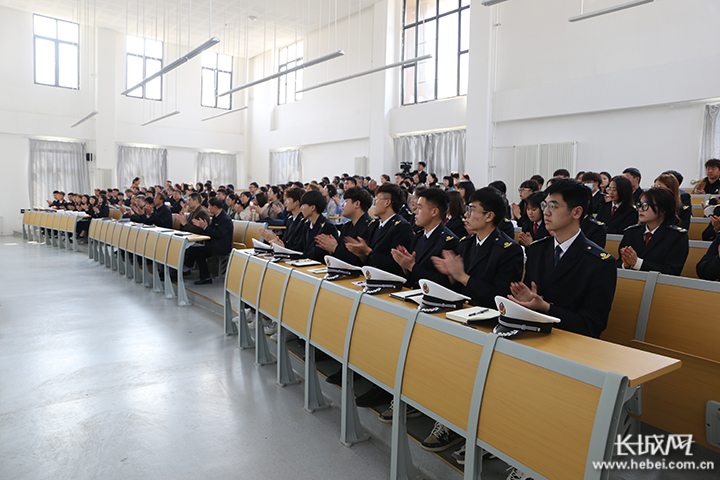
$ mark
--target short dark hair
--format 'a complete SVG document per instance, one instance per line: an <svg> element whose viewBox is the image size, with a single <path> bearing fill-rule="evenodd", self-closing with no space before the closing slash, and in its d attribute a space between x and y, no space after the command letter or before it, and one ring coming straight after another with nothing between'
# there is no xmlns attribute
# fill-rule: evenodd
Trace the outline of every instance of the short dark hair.
<svg viewBox="0 0 720 480"><path fill-rule="evenodd" d="M563 168L554 170L553 177L570 177L570 174L568 170Z"/></svg>
<svg viewBox="0 0 720 480"><path fill-rule="evenodd" d="M267 199L267 195L263 192L259 192L255 195L254 200L258 206L263 207L264 207L268 200Z"/></svg>
<svg viewBox="0 0 720 480"><path fill-rule="evenodd" d="M602 179L599 173L589 171L584 173L580 179L584 182L597 182L598 184L602 183Z"/></svg>
<svg viewBox="0 0 720 480"><path fill-rule="evenodd" d="M540 189L538 183L534 180L525 180L520 184L520 188L529 188L534 192L539 190Z"/></svg>
<svg viewBox="0 0 720 480"><path fill-rule="evenodd" d="M628 173L632 175L635 179L641 180L642 177L640 171L636 168L634 167L630 167L623 170L622 174Z"/></svg>
<svg viewBox="0 0 720 480"><path fill-rule="evenodd" d="M497 180L492 182L487 186L494 188L503 194L507 194L507 187L504 181L500 180Z"/></svg>
<svg viewBox="0 0 720 480"><path fill-rule="evenodd" d="M164 203L167 199L166 195L163 193L157 193L155 196L155 198L161 198L163 202Z"/></svg>
<svg viewBox="0 0 720 480"><path fill-rule="evenodd" d="M720 160L716 159L713 158L706 161L704 167L705 165L705 168L711 167L715 167L720 168Z"/></svg>
<svg viewBox="0 0 720 480"><path fill-rule="evenodd" d="M664 174L669 174L674 176L677 180L679 185L681 185L684 179L684 176L679 172L675 170L667 170L661 173Z"/></svg>
<svg viewBox="0 0 720 480"><path fill-rule="evenodd" d="M401 210L404 203L403 194L399 186L395 184L390 183L386 183L378 187L375 192L376 196L381 193L386 193L390 194L391 198L391 207L394 212L397 213Z"/></svg>
<svg viewBox="0 0 720 480"><path fill-rule="evenodd" d="M327 202L321 192L317 190L310 190L303 194L301 200L301 205L315 206L317 214L322 214L326 208Z"/></svg>
<svg viewBox="0 0 720 480"><path fill-rule="evenodd" d="M571 210L579 206L583 209L581 220L591 212L590 207L592 199L592 194L590 189L577 180L572 178L566 179L557 179L546 189L545 193L549 196L553 194L560 194L569 209Z"/></svg>
<svg viewBox="0 0 720 480"><path fill-rule="evenodd" d="M421 165L424 167L426 167L426 163L423 161L419 161L418 164L418 166Z"/></svg>
<svg viewBox="0 0 720 480"><path fill-rule="evenodd" d="M209 200L209 205L222 209L223 207L223 201L216 197L214 197Z"/></svg>
<svg viewBox="0 0 720 480"><path fill-rule="evenodd" d="M258 188L259 186L257 182L252 182L248 185Z"/></svg>
<svg viewBox="0 0 720 480"><path fill-rule="evenodd" d="M283 197L283 193L281 188L279 186L275 185L272 185L269 190L271 190L277 197L279 201L282 201Z"/></svg>
<svg viewBox="0 0 720 480"><path fill-rule="evenodd" d="M284 195L292 200L296 202L300 202L305 191L304 189L294 186L285 190Z"/></svg>
<svg viewBox="0 0 720 480"><path fill-rule="evenodd" d="M199 193L195 192L194 192L190 194L188 198L193 200L199 203L202 203L202 197Z"/></svg>
<svg viewBox="0 0 720 480"><path fill-rule="evenodd" d="M663 222L672 224L674 225L678 223L676 206L677 202L671 190L663 186L659 186L645 190L641 196L641 201L642 201L643 196L649 204L651 209L658 214L663 216Z"/></svg>
<svg viewBox="0 0 720 480"><path fill-rule="evenodd" d="M468 180L458 182L457 189L463 189L465 193L464 194L463 200L465 204L469 204L469 199L471 195L475 192L475 188L474 183Z"/></svg>
<svg viewBox="0 0 720 480"><path fill-rule="evenodd" d="M372 205L372 197L369 192L363 188L359 187L350 187L344 194L344 199L351 202L360 201L360 206L363 211L367 212Z"/></svg>
<svg viewBox="0 0 720 480"><path fill-rule="evenodd" d="M543 201L545 201L547 194L542 191L537 191L528 196L526 200L526 207L533 206L531 207L540 208Z"/></svg>
<svg viewBox="0 0 720 480"><path fill-rule="evenodd" d="M611 183L614 182L619 202L617 203L629 204L633 204L633 192L632 185L629 179L623 175L619 175L611 178Z"/></svg>
<svg viewBox="0 0 720 480"><path fill-rule="evenodd" d="M529 179L534 180L538 183L539 187L540 186L544 184L545 182L544 178L541 175L537 174L535 175L534 175Z"/></svg>
<svg viewBox="0 0 720 480"><path fill-rule="evenodd" d="M431 208L438 208L441 220L447 215L448 206L448 198L442 189L435 187L431 187L421 191L416 195L420 198L424 198Z"/></svg>
<svg viewBox="0 0 720 480"><path fill-rule="evenodd" d="M353 186L357 186L357 179L354 177L348 177L345 182L346 183L351 182L355 185Z"/></svg>
<svg viewBox="0 0 720 480"><path fill-rule="evenodd" d="M336 187L332 184L328 184L324 187L327 188L328 194L330 198L334 197L337 193L337 191Z"/></svg>
<svg viewBox="0 0 720 480"><path fill-rule="evenodd" d="M133 183L134 183L140 180L140 177L135 177L132 182Z"/></svg>
<svg viewBox="0 0 720 480"><path fill-rule="evenodd" d="M448 186L449 188L454 186L454 179L452 175L447 175L443 177L443 181L446 180L448 180Z"/></svg>
<svg viewBox="0 0 720 480"><path fill-rule="evenodd" d="M390 182L390 176L387 174L382 174L380 179L384 181L381 183Z"/></svg>
<svg viewBox="0 0 720 480"><path fill-rule="evenodd" d="M503 222L506 214L506 204L501 192L496 188L490 186L477 189L469 198L469 203L479 202L485 211L493 212L494 214L493 224L496 226Z"/></svg>

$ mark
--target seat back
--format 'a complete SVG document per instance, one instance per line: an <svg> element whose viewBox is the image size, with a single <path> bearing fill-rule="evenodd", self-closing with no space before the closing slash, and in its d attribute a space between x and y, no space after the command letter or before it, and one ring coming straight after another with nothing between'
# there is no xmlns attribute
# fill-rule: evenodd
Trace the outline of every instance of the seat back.
<svg viewBox="0 0 720 480"><path fill-rule="evenodd" d="M112 235L110 239L110 244L116 247L119 246L119 242L121 234L123 230L122 225L121 223L114 222L114 227L112 231Z"/></svg>
<svg viewBox="0 0 720 480"><path fill-rule="evenodd" d="M176 230L180 230L180 222L178 218L178 217L173 216L173 229Z"/></svg>
<svg viewBox="0 0 720 480"><path fill-rule="evenodd" d="M186 238L181 236L174 235L169 239L169 243L167 251L166 264L171 267L177 269L180 264L181 257L184 256L184 250Z"/></svg>
<svg viewBox="0 0 720 480"><path fill-rule="evenodd" d="M611 254L617 259L619 258L619 246L622 239L624 235L616 234L608 234L607 236L605 248L606 251Z"/></svg>
<svg viewBox="0 0 720 480"><path fill-rule="evenodd" d="M248 222L242 243L247 246L252 246L252 237L258 240L262 240L259 231L263 229L267 228L267 223Z"/></svg>
<svg viewBox="0 0 720 480"><path fill-rule="evenodd" d="M254 307L257 307L257 297L263 273L268 262L266 260L256 257L249 257L242 282L240 295L244 302Z"/></svg>
<svg viewBox="0 0 720 480"><path fill-rule="evenodd" d="M704 216L704 210L702 206L703 205L693 204L692 207L692 216L698 218L703 218Z"/></svg>
<svg viewBox="0 0 720 480"><path fill-rule="evenodd" d="M56 214L46 213L44 215L42 226L46 228L52 228L52 224L53 220L54 219Z"/></svg>
<svg viewBox="0 0 720 480"><path fill-rule="evenodd" d="M70 217L69 215L61 215L58 224L57 229L61 231L66 231L67 222Z"/></svg>
<svg viewBox="0 0 720 480"><path fill-rule="evenodd" d="M96 239L101 242L104 243L107 230L108 230L109 222L107 221L100 220L100 224L99 231L96 230Z"/></svg>
<svg viewBox="0 0 720 480"><path fill-rule="evenodd" d="M710 196L706 195L702 195L692 194L691 197L691 204L694 205L702 205L707 198Z"/></svg>
<svg viewBox="0 0 720 480"><path fill-rule="evenodd" d="M130 226L130 230L128 234L127 244L126 251L134 253L135 249L135 246L137 242L137 236L141 228L137 226Z"/></svg>
<svg viewBox="0 0 720 480"><path fill-rule="evenodd" d="M157 241L154 252L154 261L164 264L166 262L168 247L171 238L168 234L164 234L160 233L158 236Z"/></svg>
<svg viewBox="0 0 720 480"><path fill-rule="evenodd" d="M226 281L225 286L226 290L238 296L240 287L248 257L247 255L240 254L238 251L234 250L230 255L229 263L226 274Z"/></svg>
<svg viewBox="0 0 720 480"><path fill-rule="evenodd" d="M23 215L23 219L22 223L26 225L32 224L31 223L32 211L28 210L26 210Z"/></svg>
<svg viewBox="0 0 720 480"><path fill-rule="evenodd" d="M690 240L703 241L702 233L707 227L710 223L710 218L698 218L692 217L690 225L688 231L688 235Z"/></svg>
<svg viewBox="0 0 720 480"><path fill-rule="evenodd" d="M77 216L73 215L67 218L65 227L65 231L73 233L75 229L75 224L77 220Z"/></svg>
<svg viewBox="0 0 720 480"><path fill-rule="evenodd" d="M627 346L635 336L636 328L645 289L646 281L648 276L647 272L640 272L618 269L617 284L606 330L601 335L601 339Z"/></svg>
<svg viewBox="0 0 720 480"><path fill-rule="evenodd" d="M282 303L282 299L284 294L288 279L292 271L290 268L272 263L269 263L264 273L260 290L260 295L258 307L261 312L276 320L280 319Z"/></svg>
<svg viewBox="0 0 720 480"><path fill-rule="evenodd" d="M119 209L113 209L111 210L110 211L110 217L115 220L120 220L118 219L122 218L122 214Z"/></svg>
<svg viewBox="0 0 720 480"><path fill-rule="evenodd" d="M131 230L131 226L126 223L121 224L120 233L118 240L118 248L125 250L127 247L128 237Z"/></svg>
<svg viewBox="0 0 720 480"><path fill-rule="evenodd" d="M244 236L247 229L248 223L247 221L233 221L233 248L242 249L247 245L243 243Z"/></svg>
<svg viewBox="0 0 720 480"><path fill-rule="evenodd" d="M135 247L133 251L136 255L143 255L144 251L145 243L147 238L148 230L145 228L141 228L138 232L136 240Z"/></svg>
<svg viewBox="0 0 720 480"><path fill-rule="evenodd" d="M336 285L330 282L322 282L316 303L324 307L313 309L312 321L310 329L310 341L317 346L339 358L343 357L348 325L358 293L354 291Z"/></svg>
<svg viewBox="0 0 720 480"><path fill-rule="evenodd" d="M703 257L711 243L712 242L697 241L691 240L689 243L689 252L681 274L682 277L693 278L698 278L696 266Z"/></svg>
<svg viewBox="0 0 720 480"><path fill-rule="evenodd" d="M95 240L96 238L96 232L98 228L98 220L92 219L91 219L88 231L88 238L91 239Z"/></svg>
<svg viewBox="0 0 720 480"><path fill-rule="evenodd" d="M35 212L33 219L33 225L37 226L41 226L42 223L46 214L45 212Z"/></svg>
<svg viewBox="0 0 720 480"><path fill-rule="evenodd" d="M154 229L147 232L147 237L145 242L144 251L144 257L148 259L155 259L155 249L158 239L159 231Z"/></svg>
<svg viewBox="0 0 720 480"><path fill-rule="evenodd" d="M57 213L56 214L52 216L52 221L51 228L54 230L58 230L59 228L61 218L65 216Z"/></svg>
<svg viewBox="0 0 720 480"><path fill-rule="evenodd" d="M297 334L303 338L307 338L307 331L308 319L316 299L322 279L303 273L297 270L293 270L291 274L283 301L281 320L284 325L289 327Z"/></svg>

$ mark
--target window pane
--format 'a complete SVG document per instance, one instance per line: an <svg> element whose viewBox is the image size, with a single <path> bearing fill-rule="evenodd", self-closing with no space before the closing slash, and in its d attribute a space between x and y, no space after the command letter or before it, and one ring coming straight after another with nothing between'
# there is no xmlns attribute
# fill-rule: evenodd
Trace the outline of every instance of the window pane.
<svg viewBox="0 0 720 480"><path fill-rule="evenodd" d="M75 45L70 45L61 43L59 46L59 86L77 89L78 87L78 47Z"/></svg>
<svg viewBox="0 0 720 480"><path fill-rule="evenodd" d="M213 52L204 51L201 56L201 67L205 68L214 69L216 68L217 54Z"/></svg>
<svg viewBox="0 0 720 480"><path fill-rule="evenodd" d="M144 58L132 55L127 55L127 83L126 88L129 88L139 83L143 78L143 59ZM138 88L127 94L130 96L142 97L142 87Z"/></svg>
<svg viewBox="0 0 720 480"><path fill-rule="evenodd" d="M56 38L56 20L51 18L35 15L34 18L34 34L51 38Z"/></svg>
<svg viewBox="0 0 720 480"><path fill-rule="evenodd" d="M458 64L458 20L457 13L440 18L439 20L437 68L438 74L438 98L447 98L457 96Z"/></svg>
<svg viewBox="0 0 720 480"><path fill-rule="evenodd" d="M301 90L303 87L303 71L302 69L295 72L295 90ZM295 99L297 100L301 100L302 98L302 93L295 93Z"/></svg>
<svg viewBox="0 0 720 480"><path fill-rule="evenodd" d="M77 44L78 42L79 33L78 25L74 23L66 22L62 21L58 21L58 38L61 40Z"/></svg>
<svg viewBox="0 0 720 480"><path fill-rule="evenodd" d="M161 59L163 58L163 46L162 42L157 41L149 39L145 39L145 56L154 58Z"/></svg>
<svg viewBox="0 0 720 480"><path fill-rule="evenodd" d="M287 48L284 48L280 50L279 57L279 64L281 65L287 63Z"/></svg>
<svg viewBox="0 0 720 480"><path fill-rule="evenodd" d="M427 19L436 16L436 0L420 0L419 13L419 17L418 21L422 21L423 19Z"/></svg>
<svg viewBox="0 0 720 480"><path fill-rule="evenodd" d="M42 84L55 85L55 41L36 38L35 41L35 81Z"/></svg>
<svg viewBox="0 0 720 480"><path fill-rule="evenodd" d="M215 71L204 67L201 74L201 105L208 107L215 107Z"/></svg>
<svg viewBox="0 0 720 480"><path fill-rule="evenodd" d="M460 61L459 84L459 95L467 95L468 86L468 82L469 74L468 76L469 66L469 53L465 53L460 56Z"/></svg>
<svg viewBox="0 0 720 480"><path fill-rule="evenodd" d="M161 95L162 79L163 78L159 77L147 83L145 87L145 98L155 100L161 100Z"/></svg>
<svg viewBox="0 0 720 480"><path fill-rule="evenodd" d="M422 102L436 99L435 98L435 63L434 59L418 62L417 71L417 102Z"/></svg>
<svg viewBox="0 0 720 480"><path fill-rule="evenodd" d="M405 7L405 26L410 24L415 23L416 19L417 7L417 0L406 0Z"/></svg>
<svg viewBox="0 0 720 480"><path fill-rule="evenodd" d="M422 56L428 54L436 55L435 41L436 39L436 21L431 21L424 24L418 25L418 47L417 56Z"/></svg>
<svg viewBox="0 0 720 480"><path fill-rule="evenodd" d="M403 68L403 104L406 105L415 103L415 66Z"/></svg>
<svg viewBox="0 0 720 480"><path fill-rule="evenodd" d="M219 54L218 57L218 69L223 71L230 72L232 71L232 56L228 55Z"/></svg>
<svg viewBox="0 0 720 480"><path fill-rule="evenodd" d="M470 4L470 0L461 0L461 6L466 7L464 6L469 6Z"/></svg>
<svg viewBox="0 0 720 480"><path fill-rule="evenodd" d="M416 27L412 27L405 30L404 44L404 55L403 59L406 60L415 57L415 44L416 40L415 37Z"/></svg>
<svg viewBox="0 0 720 480"><path fill-rule="evenodd" d="M439 14L447 13L448 12L456 9L460 7L459 6L458 0L439 0Z"/></svg>
<svg viewBox="0 0 720 480"><path fill-rule="evenodd" d="M460 50L464 51L469 49L470 23L470 9L465 9L461 13Z"/></svg>
<svg viewBox="0 0 720 480"><path fill-rule="evenodd" d="M127 53L132 53L138 55L144 55L144 43L142 38L128 35L126 41L126 49Z"/></svg>
<svg viewBox="0 0 720 480"><path fill-rule="evenodd" d="M223 72L218 72L217 76L218 86L217 91L221 93L227 91L231 89L231 74ZM225 95L217 98L217 107L220 108L229 109L231 106L231 95Z"/></svg>

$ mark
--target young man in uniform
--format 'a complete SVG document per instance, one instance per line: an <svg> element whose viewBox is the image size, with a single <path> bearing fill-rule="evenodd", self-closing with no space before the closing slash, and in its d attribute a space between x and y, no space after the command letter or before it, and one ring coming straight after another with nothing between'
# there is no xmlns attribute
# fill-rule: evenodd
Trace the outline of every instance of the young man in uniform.
<svg viewBox="0 0 720 480"><path fill-rule="evenodd" d="M372 204L372 197L365 189L358 187L353 187L345 191L342 215L349 220L340 227L340 238L325 234L318 235L315 239L317 245L331 255L341 260L354 265L361 265L362 261L354 254L349 251L345 244L345 238L357 239L362 237L367 243L370 225L376 221L369 216L367 212Z"/></svg>

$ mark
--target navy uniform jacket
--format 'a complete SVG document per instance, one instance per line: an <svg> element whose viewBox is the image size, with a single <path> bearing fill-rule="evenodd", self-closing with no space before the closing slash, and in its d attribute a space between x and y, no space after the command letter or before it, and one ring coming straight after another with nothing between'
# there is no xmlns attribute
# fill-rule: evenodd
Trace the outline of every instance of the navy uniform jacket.
<svg viewBox="0 0 720 480"><path fill-rule="evenodd" d="M410 223L414 225L414 221L415 217L414 215L406 205L403 205L398 213L401 216L407 221Z"/></svg>
<svg viewBox="0 0 720 480"><path fill-rule="evenodd" d="M534 222L530 222L523 226L522 231L525 233L531 233L533 241L541 239L546 237L550 235L546 228L544 220L541 220L537 232L533 234ZM514 237L509 238L515 238Z"/></svg>
<svg viewBox="0 0 720 480"><path fill-rule="evenodd" d="M718 236L710 245L706 253L698 263L696 266L696 270L698 277L705 280L716 281L720 279L720 257L718 253L718 249L720 245L720 236Z"/></svg>
<svg viewBox="0 0 720 480"><path fill-rule="evenodd" d="M612 202L607 202L600 206L596 219L604 223L607 227L607 234L623 234L625 229L630 226L637 224L639 218L638 213L634 205L623 203L617 209L614 214L611 214L612 210Z"/></svg>
<svg viewBox="0 0 720 480"><path fill-rule="evenodd" d="M327 234L337 238L338 234L336 227L331 223L324 216L320 215L312 227L308 218L305 219L303 226L299 234L301 241L297 246L297 250L303 252L303 256L320 262L324 263L324 257L328 252L320 248L315 241L316 236L322 234Z"/></svg>
<svg viewBox="0 0 720 480"><path fill-rule="evenodd" d="M449 230L457 236L460 237L466 236L467 232L464 225L463 218L452 218L447 221L444 226L448 230Z"/></svg>
<svg viewBox="0 0 720 480"><path fill-rule="evenodd" d="M581 223L581 228L585 236L591 241L602 248L604 248L606 244L607 229L606 225L590 216L586 216Z"/></svg>
<svg viewBox="0 0 720 480"><path fill-rule="evenodd" d="M451 288L466 296L470 297L473 304L488 308L496 308L494 297L498 295L505 297L510 294L510 283L522 281L524 257L521 246L496 228L486 239L481 246L477 248L477 238L475 234L466 236L461 239L456 251L463 259L465 273L471 277L465 287L460 283L453 284Z"/></svg>
<svg viewBox="0 0 720 480"><path fill-rule="evenodd" d="M154 225L159 227L173 229L173 224L172 213L169 207L163 204L159 207L155 207L152 214L143 222L149 225Z"/></svg>
<svg viewBox="0 0 720 480"><path fill-rule="evenodd" d="M362 265L362 261L354 254L349 251L345 245L344 238L362 238L369 244L369 231L371 224L378 222L366 213L364 213L353 226L353 222L347 222L341 226L339 232L338 245L332 255L337 258L348 263L359 266Z"/></svg>
<svg viewBox="0 0 720 480"><path fill-rule="evenodd" d="M638 187L633 193L633 200L635 204L639 203L640 201L641 196L644 192L644 190L642 188Z"/></svg>
<svg viewBox="0 0 720 480"><path fill-rule="evenodd" d="M459 242L458 237L451 231L441 224L435 228L430 237L426 238L424 230L414 235L408 252L416 254L415 264L412 270L407 276L409 285L416 289L420 279L426 279L448 287L451 285L448 277L437 270L432 261L432 257L441 257L444 250L449 250L454 252Z"/></svg>
<svg viewBox="0 0 720 480"><path fill-rule="evenodd" d="M691 195L687 192L681 189L680 194L681 204L684 205L691 205Z"/></svg>
<svg viewBox="0 0 720 480"><path fill-rule="evenodd" d="M660 225L650 239L649 243L645 246L645 223L629 227L625 231L619 247L621 249L627 246L632 246L638 257L643 259L641 271L657 271L664 274L675 275L680 275L683 268L689 252L689 240L687 230L675 225L664 223ZM617 261L618 268L622 268L622 261L619 257Z"/></svg>
<svg viewBox="0 0 720 480"><path fill-rule="evenodd" d="M409 248L411 243L412 235L412 230L410 224L403 218L400 215L396 214L389 219L383 228L380 228L380 221L376 220L369 228L368 234L370 239L369 245L372 250L367 260L367 265L401 276L403 276L403 269L396 263L391 254L391 250L401 245Z"/></svg>
<svg viewBox="0 0 720 480"><path fill-rule="evenodd" d="M303 226L307 219L306 220L301 212L300 212L295 216L288 212L287 215L287 219L286 228L282 239L286 248L293 250L298 250L298 246L302 240L300 234L303 230Z"/></svg>
<svg viewBox="0 0 720 480"><path fill-rule="evenodd" d="M686 230L690 228L690 226L692 215L692 205L681 205L678 213L679 223L678 225L682 228L686 229Z"/></svg>
<svg viewBox="0 0 720 480"><path fill-rule="evenodd" d="M232 249L233 229L233 221L225 211L221 211L213 217L211 223L204 229L203 234L210 236L212 240L209 243L212 256L223 256L229 254Z"/></svg>
<svg viewBox="0 0 720 480"><path fill-rule="evenodd" d="M526 249L527 259L525 267L524 283L532 289L532 282L536 282L538 294L551 304L548 315L562 319L557 328L596 338L605 330L615 291L617 280L617 271L613 256L589 240L581 232L556 265L554 263L554 253L555 243L553 237L547 237L532 243Z"/></svg>
<svg viewBox="0 0 720 480"><path fill-rule="evenodd" d="M702 233L702 240L705 241L713 241L717 237L717 233L714 228L711 222Z"/></svg>
<svg viewBox="0 0 720 480"><path fill-rule="evenodd" d="M601 205L605 203L610 203L605 201L605 196L600 189L594 195L592 195L592 212L594 213L598 213L598 211Z"/></svg>
<svg viewBox="0 0 720 480"><path fill-rule="evenodd" d="M514 227L512 221L507 218L504 218L498 226L497 228L511 238L514 238L515 230L514 232Z"/></svg>

